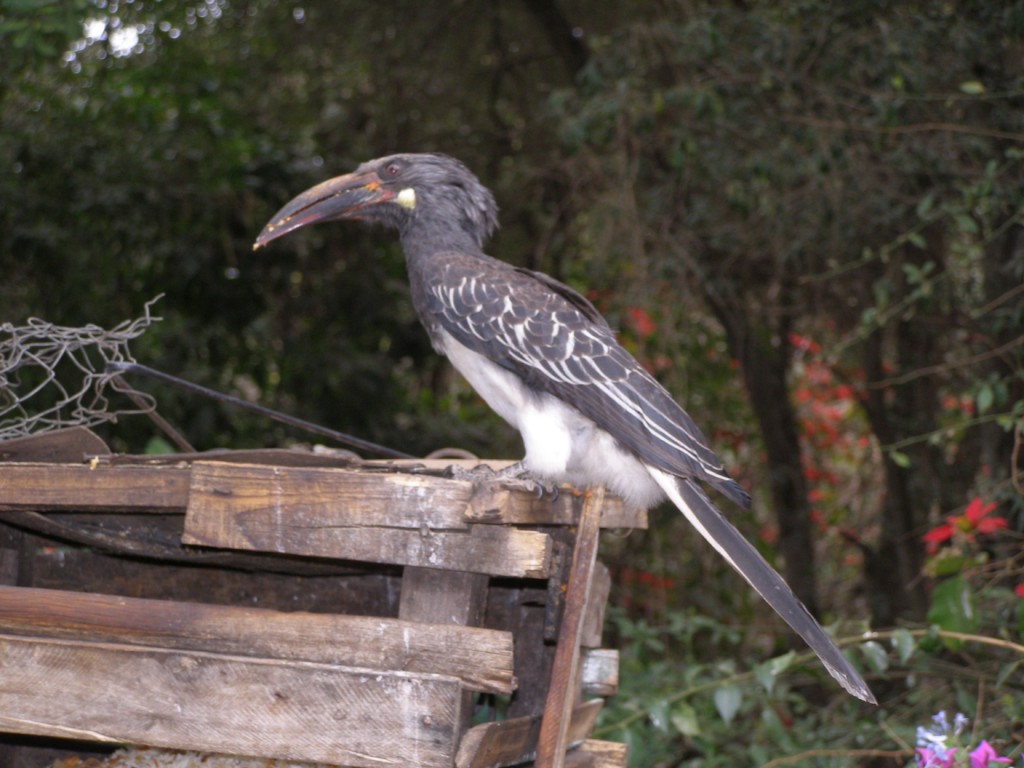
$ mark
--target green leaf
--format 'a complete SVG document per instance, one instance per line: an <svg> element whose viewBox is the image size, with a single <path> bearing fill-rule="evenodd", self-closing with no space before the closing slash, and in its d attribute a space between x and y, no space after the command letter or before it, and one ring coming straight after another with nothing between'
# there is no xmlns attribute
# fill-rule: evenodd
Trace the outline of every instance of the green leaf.
<svg viewBox="0 0 1024 768"><path fill-rule="evenodd" d="M860 645L861 652L872 669L877 672L883 672L889 667L889 662L888 653L882 645L874 641L867 641Z"/></svg>
<svg viewBox="0 0 1024 768"><path fill-rule="evenodd" d="M911 657L916 649L916 644L913 635L906 629L899 628L894 631L891 642L901 664L905 664Z"/></svg>
<svg viewBox="0 0 1024 768"><path fill-rule="evenodd" d="M648 716L653 726L658 730L664 732L668 732L670 723L674 724L673 716L669 712L667 700L661 699L651 704L648 708Z"/></svg>
<svg viewBox="0 0 1024 768"><path fill-rule="evenodd" d="M911 465L910 457L906 454L900 451L894 450L890 450L888 453L890 460L899 467L905 469L909 468Z"/></svg>
<svg viewBox="0 0 1024 768"><path fill-rule="evenodd" d="M167 440L160 436L153 436L146 444L143 453L151 455L157 455L170 454L175 452L175 448Z"/></svg>
<svg viewBox="0 0 1024 768"><path fill-rule="evenodd" d="M907 240L918 249L924 250L926 246L926 241L920 233L916 232L910 232L907 236Z"/></svg>
<svg viewBox="0 0 1024 768"><path fill-rule="evenodd" d="M670 716L670 720L673 726L682 734L686 736L691 737L700 735L700 728L698 716L694 708L686 702L679 702L673 708Z"/></svg>
<svg viewBox="0 0 1024 768"><path fill-rule="evenodd" d="M755 676L766 692L771 693L776 679L788 669L797 655L793 650L789 652L774 658L757 666L754 671Z"/></svg>
<svg viewBox="0 0 1024 768"><path fill-rule="evenodd" d="M995 399L995 389L989 384L984 384L979 390L976 397L977 408L980 414L986 413L992 406Z"/></svg>
<svg viewBox="0 0 1024 768"><path fill-rule="evenodd" d="M716 689L713 695L715 706L726 725L730 724L738 711L742 703L742 692L738 686L734 685L729 685Z"/></svg>
<svg viewBox="0 0 1024 768"><path fill-rule="evenodd" d="M978 234L978 225L973 217L965 213L958 213L954 215L954 219L960 231L969 234Z"/></svg>
<svg viewBox="0 0 1024 768"><path fill-rule="evenodd" d="M969 562L968 558L954 548L944 548L931 559L927 565L928 571L930 575L938 577L952 576L961 573Z"/></svg>
<svg viewBox="0 0 1024 768"><path fill-rule="evenodd" d="M977 631L979 623L973 590L965 579L957 577L939 583L933 591L932 602L927 615L928 622L946 631L965 633L973 633ZM944 638L943 642L951 649L956 649L962 644L958 641Z"/></svg>

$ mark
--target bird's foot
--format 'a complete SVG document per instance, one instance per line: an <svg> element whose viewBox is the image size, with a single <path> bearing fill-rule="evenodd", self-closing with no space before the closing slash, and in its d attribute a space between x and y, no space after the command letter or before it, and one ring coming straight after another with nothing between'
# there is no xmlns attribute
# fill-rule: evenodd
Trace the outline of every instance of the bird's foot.
<svg viewBox="0 0 1024 768"><path fill-rule="evenodd" d="M452 478L468 480L474 482L491 482L498 483L504 487L524 491L535 494L539 500L546 498L555 502L560 496L560 487L555 484L545 484L533 476L521 461L498 470L496 470L485 464L468 469L457 467L451 467Z"/></svg>

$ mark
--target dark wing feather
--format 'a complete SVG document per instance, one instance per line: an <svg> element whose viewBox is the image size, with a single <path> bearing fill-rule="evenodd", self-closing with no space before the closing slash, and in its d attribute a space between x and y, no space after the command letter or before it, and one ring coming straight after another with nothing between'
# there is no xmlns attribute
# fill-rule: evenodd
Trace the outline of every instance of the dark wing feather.
<svg viewBox="0 0 1024 768"><path fill-rule="evenodd" d="M749 505L749 496L728 476L699 428L658 382L619 344L606 322L586 299L555 279L479 256L448 253L436 256L431 284L422 288L426 325L439 325L461 343L521 377L532 387L550 394L571 405L617 439L622 446L650 464L672 474L704 480L741 505Z"/></svg>

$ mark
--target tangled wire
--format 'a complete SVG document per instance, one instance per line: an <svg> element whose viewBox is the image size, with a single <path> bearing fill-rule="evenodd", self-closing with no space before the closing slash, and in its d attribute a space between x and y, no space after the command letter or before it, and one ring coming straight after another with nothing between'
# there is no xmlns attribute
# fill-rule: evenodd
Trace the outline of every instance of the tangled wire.
<svg viewBox="0 0 1024 768"><path fill-rule="evenodd" d="M162 297L158 296L145 305L143 317L125 321L111 329L90 325L79 327L63 327L35 318L20 327L9 323L0 324L0 441L76 426L90 427L101 423L116 422L119 416L149 413L156 407L153 398L130 388L119 375L105 371L108 362L134 362L128 348L129 342L141 335L152 323L162 318L151 316L151 306ZM128 396L135 407L113 409L107 397L107 386Z"/></svg>

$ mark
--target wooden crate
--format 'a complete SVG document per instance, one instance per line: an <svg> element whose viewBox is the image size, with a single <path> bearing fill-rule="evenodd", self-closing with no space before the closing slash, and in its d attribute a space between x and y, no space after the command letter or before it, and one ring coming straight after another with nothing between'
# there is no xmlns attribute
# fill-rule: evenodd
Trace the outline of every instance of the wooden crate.
<svg viewBox="0 0 1024 768"><path fill-rule="evenodd" d="M386 599L359 598L357 613L258 608L207 602L202 580L194 579L186 600L84 593L82 583L41 590L14 576L20 551L0 545L0 600L0 731L90 741L107 741L358 766L386 764L478 768L535 762L540 766L562 765L571 746L571 765L624 766L624 747L588 740L603 697L615 693L618 654L600 647L600 629L610 579L596 558L599 527L646 527L646 516L599 491L584 498L565 492L557 500L438 474L448 462L377 463L342 460L296 451L247 451L154 459L106 455L80 433L0 444L0 522L45 537L163 562L147 571L160 580L169 560L219 569L296 570L386 586ZM474 704L480 693L508 699L504 719L473 725ZM139 592L149 595L160 585L147 583Z"/></svg>

